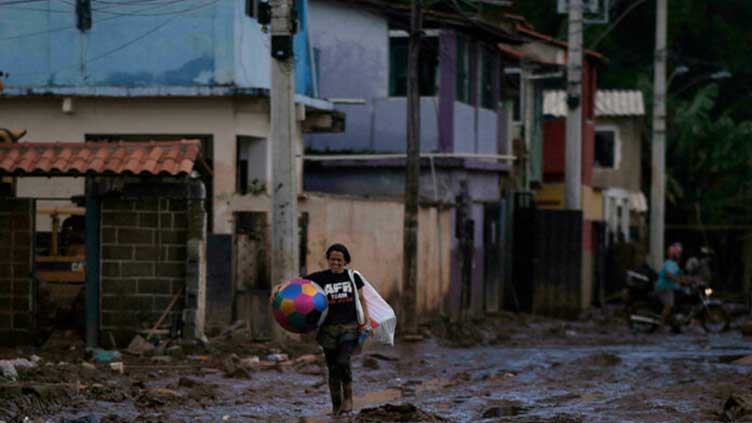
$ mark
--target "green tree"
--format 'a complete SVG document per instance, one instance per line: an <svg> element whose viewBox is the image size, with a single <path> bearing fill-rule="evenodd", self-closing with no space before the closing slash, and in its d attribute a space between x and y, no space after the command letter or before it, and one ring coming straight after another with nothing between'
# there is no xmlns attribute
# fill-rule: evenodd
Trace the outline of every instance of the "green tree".
<svg viewBox="0 0 752 423"><path fill-rule="evenodd" d="M716 108L719 91L718 84L711 84L699 89L691 100L677 100L672 109L667 153L668 199L673 207L674 221L687 219L688 223L719 224L745 223L751 215L752 207L749 203L750 183L752 179L752 145L749 141L752 136L752 121L737 121L727 112L717 113Z"/></svg>

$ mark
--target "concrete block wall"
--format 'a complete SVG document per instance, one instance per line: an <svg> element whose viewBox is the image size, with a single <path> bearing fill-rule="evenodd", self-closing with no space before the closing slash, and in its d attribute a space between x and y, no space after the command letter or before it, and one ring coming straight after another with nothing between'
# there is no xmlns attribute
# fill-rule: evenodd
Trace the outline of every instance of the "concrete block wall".
<svg viewBox="0 0 752 423"><path fill-rule="evenodd" d="M1 198L0 203L0 339L4 345L9 345L25 343L29 341L31 333L33 316L31 299L32 287L30 275L32 268L33 237L34 229L33 225L34 205L33 200Z"/></svg>
<svg viewBox="0 0 752 423"><path fill-rule="evenodd" d="M107 198L101 199L101 332L112 331L119 338L127 338L137 331L154 325L175 295L185 288L188 232L189 227L188 200L143 197L139 199ZM170 322L182 313L185 295L181 295L166 322Z"/></svg>

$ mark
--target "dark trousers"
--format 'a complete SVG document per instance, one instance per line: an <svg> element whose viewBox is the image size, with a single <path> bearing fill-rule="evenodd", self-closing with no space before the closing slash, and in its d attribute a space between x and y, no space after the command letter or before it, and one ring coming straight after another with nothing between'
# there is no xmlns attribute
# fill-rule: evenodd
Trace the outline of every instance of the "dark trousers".
<svg viewBox="0 0 752 423"><path fill-rule="evenodd" d="M328 324L321 327L317 339L324 350L326 362L329 372L329 384L335 384L341 383L348 384L352 382L351 359L352 354L357 342L358 331L357 324Z"/></svg>

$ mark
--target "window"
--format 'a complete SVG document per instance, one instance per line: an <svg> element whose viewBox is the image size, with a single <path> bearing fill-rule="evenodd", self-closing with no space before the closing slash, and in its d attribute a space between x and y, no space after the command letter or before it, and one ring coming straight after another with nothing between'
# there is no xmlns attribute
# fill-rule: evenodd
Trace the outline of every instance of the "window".
<svg viewBox="0 0 752 423"><path fill-rule="evenodd" d="M496 105L494 100L495 70L495 57L492 52L484 48L481 55L480 77L479 92L480 104L483 108L496 110Z"/></svg>
<svg viewBox="0 0 752 423"><path fill-rule="evenodd" d="M458 36L457 41L457 56L456 79L456 100L470 104L471 99L470 94L470 50L468 41Z"/></svg>
<svg viewBox="0 0 752 423"><path fill-rule="evenodd" d="M614 129L597 129L595 136L595 153L594 166L598 168L617 168L618 166L619 153L616 132Z"/></svg>
<svg viewBox="0 0 752 423"><path fill-rule="evenodd" d="M407 96L408 67L409 37L402 35L390 36L390 65L389 96L402 97ZM438 56L438 37L425 37L421 45L419 72L419 90L421 96L434 96L437 92Z"/></svg>
<svg viewBox="0 0 752 423"><path fill-rule="evenodd" d="M266 192L266 186L269 179L267 161L268 161L267 152L268 144L266 139L242 136L237 137L236 179L236 191L241 194L258 194Z"/></svg>
<svg viewBox="0 0 752 423"><path fill-rule="evenodd" d="M512 106L512 119L515 124L520 124L522 119L522 107L523 91L521 83L522 82L520 70L517 68L511 68L505 70L502 80L500 98L507 102L510 102Z"/></svg>

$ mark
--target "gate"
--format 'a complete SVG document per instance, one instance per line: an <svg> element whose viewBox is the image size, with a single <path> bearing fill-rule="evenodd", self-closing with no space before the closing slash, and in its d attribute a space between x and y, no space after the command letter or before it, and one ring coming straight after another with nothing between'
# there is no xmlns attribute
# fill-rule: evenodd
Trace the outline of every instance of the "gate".
<svg viewBox="0 0 752 423"><path fill-rule="evenodd" d="M532 307L532 313L556 316L568 316L579 311L581 304L580 296L582 281L582 215L581 211L561 210L536 210L534 214L533 235L533 287L534 291Z"/></svg>
<svg viewBox="0 0 752 423"><path fill-rule="evenodd" d="M509 243L512 249L511 277L504 284L504 308L516 311L552 315L568 315L580 308L582 253L582 213L578 211L558 210L537 210L534 205L532 194L527 192L518 192L511 195L507 203L511 210L511 218L508 223L512 237Z"/></svg>
<svg viewBox="0 0 752 423"><path fill-rule="evenodd" d="M533 268L534 264L532 231L534 227L535 208L532 193L528 192L516 192L511 195L511 231L512 259L509 283L504 284L504 308L522 312L531 312L533 301Z"/></svg>
<svg viewBox="0 0 752 423"><path fill-rule="evenodd" d="M499 288L501 285L502 263L501 246L501 206L498 204L486 204L484 207L483 231L484 261L484 291L483 296L485 300L484 307L486 313L494 313L499 311Z"/></svg>

